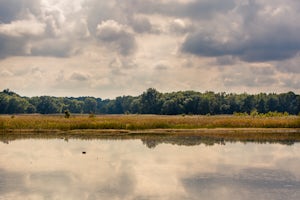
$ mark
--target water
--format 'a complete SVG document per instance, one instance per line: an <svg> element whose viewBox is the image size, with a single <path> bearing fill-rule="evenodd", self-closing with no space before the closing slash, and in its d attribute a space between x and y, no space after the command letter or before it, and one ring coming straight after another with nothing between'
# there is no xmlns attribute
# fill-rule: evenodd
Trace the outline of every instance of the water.
<svg viewBox="0 0 300 200"><path fill-rule="evenodd" d="M265 199L300 200L300 144L296 143L292 145L276 144L240 143L203 143L199 142L195 144L172 141L138 140L80 140L73 139L69 140L57 139L22 139L0 144L0 200L38 200L42 199L57 200L130 199L168 199L172 200L191 199L216 200L214 199L231 200Z"/></svg>

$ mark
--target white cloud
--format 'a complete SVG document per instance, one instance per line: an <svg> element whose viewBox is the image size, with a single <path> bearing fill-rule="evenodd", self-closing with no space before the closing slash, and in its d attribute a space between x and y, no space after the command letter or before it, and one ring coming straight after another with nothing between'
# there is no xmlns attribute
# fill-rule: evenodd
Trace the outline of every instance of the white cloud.
<svg viewBox="0 0 300 200"><path fill-rule="evenodd" d="M113 20L106 20L108 21L104 21L97 25L97 35L101 40L110 41L108 42L115 41L116 38L121 37L122 33L126 31L126 27L125 27Z"/></svg>
<svg viewBox="0 0 300 200"><path fill-rule="evenodd" d="M33 19L31 20L20 20L14 21L8 24L0 24L0 34L16 37L27 36L39 36L43 34L45 30L45 24L39 22Z"/></svg>
<svg viewBox="0 0 300 200"><path fill-rule="evenodd" d="M136 95L150 87L155 87L159 90L166 91L184 90L244 92L271 92L292 90L300 93L299 80L300 39L299 35L300 3L292 0L283 1L279 0L267 1L207 0L196 1L192 0L130 0L126 1L114 0L110 1L98 0L68 0L64 1L50 0L11 0L9 1L0 1L0 71L4 78L0 82L3 86L30 94L35 91L36 95L48 93L63 95L100 95L99 90L106 97L128 94ZM36 72L36 79L30 79L30 75L15 72L29 71L28 66L39 66L40 72ZM88 80L81 83L85 87L80 87L77 80ZM272 69L274 73L269 73L268 69ZM55 89L59 83L61 89ZM76 94L72 89L77 87ZM268 71L262 72L257 69Z"/></svg>

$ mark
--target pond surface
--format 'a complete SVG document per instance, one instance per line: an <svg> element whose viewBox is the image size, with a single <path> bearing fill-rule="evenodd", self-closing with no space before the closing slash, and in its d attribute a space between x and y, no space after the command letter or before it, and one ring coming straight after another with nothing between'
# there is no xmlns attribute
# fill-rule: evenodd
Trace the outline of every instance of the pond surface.
<svg viewBox="0 0 300 200"><path fill-rule="evenodd" d="M193 199L213 200L217 199L228 200L263 200L300 200L300 143L289 145L275 143L271 144L245 143L238 142L234 143L194 144L179 145L174 142L141 141L137 139L117 140L86 140L72 139L68 140L58 139L23 139L0 143L0 200L22 200L27 199L38 200L42 199L57 200L132 199L140 200L147 199L168 199L172 200Z"/></svg>

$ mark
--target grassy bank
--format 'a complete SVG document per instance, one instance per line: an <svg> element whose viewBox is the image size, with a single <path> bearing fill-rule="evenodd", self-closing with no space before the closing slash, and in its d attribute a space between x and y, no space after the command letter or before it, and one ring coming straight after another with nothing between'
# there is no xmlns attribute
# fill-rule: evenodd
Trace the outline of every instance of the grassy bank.
<svg viewBox="0 0 300 200"><path fill-rule="evenodd" d="M60 130L64 131L90 129L97 129L134 130L163 129L190 129L213 128L300 128L300 116L294 116L268 117L262 116L236 116L230 115L208 116L171 116L149 115L103 115L91 116L85 115L71 116L70 118L66 118L62 115L15 115L17 116L2 115L0 118L0 129L5 131L10 130Z"/></svg>

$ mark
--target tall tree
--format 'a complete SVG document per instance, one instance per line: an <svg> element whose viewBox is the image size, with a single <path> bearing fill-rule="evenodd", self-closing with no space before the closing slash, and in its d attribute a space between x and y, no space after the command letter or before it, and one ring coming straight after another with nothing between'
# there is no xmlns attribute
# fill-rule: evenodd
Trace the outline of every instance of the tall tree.
<svg viewBox="0 0 300 200"><path fill-rule="evenodd" d="M160 114L162 104L161 97L162 95L157 90L153 88L149 88L148 90L141 95L140 103L141 105L141 112L144 114Z"/></svg>
<svg viewBox="0 0 300 200"><path fill-rule="evenodd" d="M61 113L62 112L61 107L55 99L55 98L48 96L42 96L39 98L39 102L37 106L37 112L42 113L40 114L44 114Z"/></svg>
<svg viewBox="0 0 300 200"><path fill-rule="evenodd" d="M89 97L88 97L84 99L84 112L87 113L96 113L97 106L97 102L95 98Z"/></svg>

